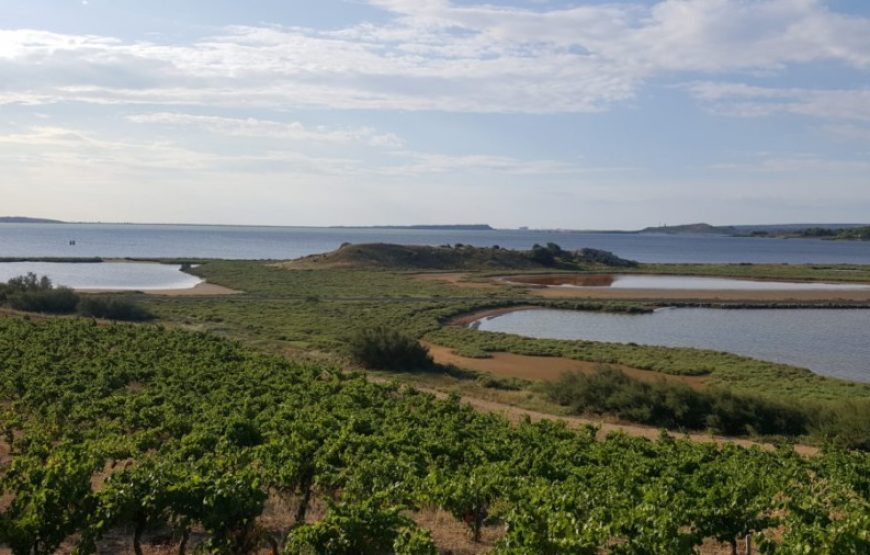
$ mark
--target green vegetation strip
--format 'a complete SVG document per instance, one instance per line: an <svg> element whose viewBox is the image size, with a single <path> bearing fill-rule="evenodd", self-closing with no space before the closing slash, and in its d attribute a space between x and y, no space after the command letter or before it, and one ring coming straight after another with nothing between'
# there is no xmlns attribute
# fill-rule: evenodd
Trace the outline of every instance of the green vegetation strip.
<svg viewBox="0 0 870 555"><path fill-rule="evenodd" d="M737 264L642 264L636 268L620 270L620 273L636 273L724 277L767 280L807 281L856 282L870 283L870 265L830 264L804 264L800 265L735 263Z"/></svg>

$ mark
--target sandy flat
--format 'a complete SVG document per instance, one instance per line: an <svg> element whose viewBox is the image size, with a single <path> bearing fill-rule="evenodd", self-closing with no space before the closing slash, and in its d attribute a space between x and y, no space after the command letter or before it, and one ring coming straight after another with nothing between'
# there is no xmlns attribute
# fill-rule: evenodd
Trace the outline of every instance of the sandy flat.
<svg viewBox="0 0 870 555"><path fill-rule="evenodd" d="M671 300L690 301L694 300L707 301L746 301L795 302L821 301L836 302L870 302L870 290L747 290L673 290L651 289L614 289L606 287L545 287L529 289L529 295L546 298L577 298L603 300L607 299L622 300Z"/></svg>
<svg viewBox="0 0 870 555"><path fill-rule="evenodd" d="M557 380L564 372L580 372L586 374L593 374L603 364L561 357L540 357L501 352L492 353L491 358L471 358L458 355L448 348L424 341L435 361L441 364L451 364L461 368L490 373L496 376L548 381ZM665 380L684 383L695 389L701 389L709 379L705 376L677 376L615 364L607 364L634 378L645 381Z"/></svg>
<svg viewBox="0 0 870 555"><path fill-rule="evenodd" d="M442 281L458 287L476 289L493 289L501 286L493 282L485 282L466 281L471 274L464 272L432 272L430 273L424 273L416 274L412 277L424 281Z"/></svg>
<svg viewBox="0 0 870 555"><path fill-rule="evenodd" d="M88 294L93 293L129 293L140 292L148 295L161 296L204 296L227 295L240 294L242 291L235 290L211 283L202 282L190 288L170 289L159 289L138 291L111 289L76 289L76 292Z"/></svg>

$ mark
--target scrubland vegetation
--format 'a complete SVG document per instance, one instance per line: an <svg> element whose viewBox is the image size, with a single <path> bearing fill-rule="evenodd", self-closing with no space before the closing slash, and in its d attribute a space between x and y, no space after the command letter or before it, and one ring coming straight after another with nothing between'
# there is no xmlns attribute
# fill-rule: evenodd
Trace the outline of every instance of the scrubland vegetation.
<svg viewBox="0 0 870 555"><path fill-rule="evenodd" d="M728 436L763 435L795 438L810 434L827 442L851 449L870 451L870 400L866 399L831 403L792 400L786 401L750 393L736 393L728 389L713 387L698 391L682 383L665 381L644 382L630 377L615 369L603 365L597 373L590 375L567 373L559 380L541 386L553 401L568 407L576 414L616 415L625 420L676 430L708 430Z"/></svg>
<svg viewBox="0 0 870 555"><path fill-rule="evenodd" d="M727 390L715 390L697 391L684 384L664 381L646 382L631 378L620 371L604 366L593 375L567 374L559 380L545 385L548 396L561 404L570 406L577 413L615 414L627 420L673 429L702 430L708 429L721 434L734 436L745 435L755 432L768 435L798 436L807 432L806 415L788 404L746 395L736 395Z"/></svg>

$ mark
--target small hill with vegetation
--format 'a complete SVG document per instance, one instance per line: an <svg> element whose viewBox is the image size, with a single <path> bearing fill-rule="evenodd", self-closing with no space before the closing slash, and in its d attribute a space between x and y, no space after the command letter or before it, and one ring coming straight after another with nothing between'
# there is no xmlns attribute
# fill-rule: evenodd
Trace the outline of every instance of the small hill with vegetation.
<svg viewBox="0 0 870 555"><path fill-rule="evenodd" d="M37 218L18 216L0 216L0 223L65 223L59 220L41 218Z"/></svg>
<svg viewBox="0 0 870 555"><path fill-rule="evenodd" d="M553 242L545 246L536 245L529 251L511 250L498 247L476 247L462 244L438 246L419 246L376 243L372 244L345 244L335 251L306 257L287 263L288 267L298 268L315 267L352 268L369 267L397 269L446 270L469 270L508 269L516 270L553 269L583 269L607 267L637 267L637 262L621 258L610 252L596 249L584 249L569 252Z"/></svg>
<svg viewBox="0 0 870 555"><path fill-rule="evenodd" d="M736 228L729 226L715 226L705 223L683 224L685 225L648 227L643 229L638 233L654 233L677 234L722 234L731 235L736 233Z"/></svg>

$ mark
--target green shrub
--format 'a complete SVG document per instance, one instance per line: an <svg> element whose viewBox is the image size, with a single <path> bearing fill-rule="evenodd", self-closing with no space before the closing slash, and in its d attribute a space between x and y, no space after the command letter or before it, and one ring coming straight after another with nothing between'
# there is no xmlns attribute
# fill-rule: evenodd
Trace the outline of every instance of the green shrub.
<svg viewBox="0 0 870 555"><path fill-rule="evenodd" d="M44 291L52 289L53 285L50 279L46 276L40 277L30 271L26 274L12 278L6 283L5 288L8 295L12 295L20 293Z"/></svg>
<svg viewBox="0 0 870 555"><path fill-rule="evenodd" d="M553 249L536 244L535 243L529 255L532 261L546 267L554 266L556 262L556 254L562 250L558 249L555 253Z"/></svg>
<svg viewBox="0 0 870 555"><path fill-rule="evenodd" d="M64 287L59 287L53 289L16 293L8 296L7 301L11 308L24 311L57 314L67 314L75 312L80 297L71 289Z"/></svg>
<svg viewBox="0 0 870 555"><path fill-rule="evenodd" d="M114 320L133 321L144 321L152 319L153 315L141 306L129 300L115 297L106 297L86 296L79 301L78 308L78 312L84 316Z"/></svg>
<svg viewBox="0 0 870 555"><path fill-rule="evenodd" d="M847 400L834 404L827 404L813 411L814 416L813 430L815 434L840 447L870 451L870 401L864 400Z"/></svg>
<svg viewBox="0 0 870 555"><path fill-rule="evenodd" d="M71 289L64 287L54 287L50 279L46 276L40 277L33 273L28 274L10 279L2 288L0 292L0 300L15 310L57 314L66 314L75 312L80 297Z"/></svg>
<svg viewBox="0 0 870 555"><path fill-rule="evenodd" d="M349 346L351 358L358 364L368 369L396 370L426 370L434 368L434 362L426 347L420 344L417 340L385 326L380 326L361 330L351 340Z"/></svg>
<svg viewBox="0 0 870 555"><path fill-rule="evenodd" d="M399 555L433 555L437 553L430 534L420 529L409 519L401 515L400 507L381 506L382 495L375 493L371 498L356 502L333 504L325 518L318 522L300 525L290 532L285 549L286 554L337 555L378 555L392 553Z"/></svg>
<svg viewBox="0 0 870 555"><path fill-rule="evenodd" d="M705 394L710 403L710 414L707 419L708 427L726 435L738 435L749 432L754 432L766 435L780 434L794 436L806 433L810 423L810 416L807 411L795 406L746 395L739 395L726 390L713 390Z"/></svg>
<svg viewBox="0 0 870 555"><path fill-rule="evenodd" d="M796 436L807 432L809 417L806 411L765 399L736 394L726 390L696 391L684 384L665 381L645 382L632 378L619 370L603 366L594 374L567 373L559 380L543 387L553 401L572 408L575 413L612 414L626 420L657 426L698 430L707 429L729 435L759 434Z"/></svg>

